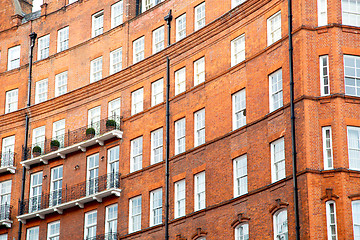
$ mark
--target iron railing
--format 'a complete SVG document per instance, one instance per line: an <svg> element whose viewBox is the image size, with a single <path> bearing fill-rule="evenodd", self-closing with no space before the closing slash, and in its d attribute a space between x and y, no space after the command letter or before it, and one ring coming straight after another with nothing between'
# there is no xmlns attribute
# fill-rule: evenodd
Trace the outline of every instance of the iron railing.
<svg viewBox="0 0 360 240"><path fill-rule="evenodd" d="M7 152L0 152L1 163L1 167L10 167L14 166L14 162L16 154L15 153L10 151L5 151Z"/></svg>
<svg viewBox="0 0 360 240"><path fill-rule="evenodd" d="M100 192L113 188L120 188L120 175L117 171L112 173L106 174L80 183L72 186L67 186L67 185L63 188L53 191L47 194L43 194L29 198L24 200L23 205L19 200L19 215L27 214L33 212L52 207L78 199Z"/></svg>
<svg viewBox="0 0 360 240"><path fill-rule="evenodd" d="M117 233L105 233L107 234L103 234L97 235L93 237L87 237L83 239L87 240L115 240L119 239L119 234Z"/></svg>
<svg viewBox="0 0 360 240"><path fill-rule="evenodd" d="M7 220L11 219L10 218L12 206L10 204L6 203L1 205L0 206L0 221Z"/></svg>

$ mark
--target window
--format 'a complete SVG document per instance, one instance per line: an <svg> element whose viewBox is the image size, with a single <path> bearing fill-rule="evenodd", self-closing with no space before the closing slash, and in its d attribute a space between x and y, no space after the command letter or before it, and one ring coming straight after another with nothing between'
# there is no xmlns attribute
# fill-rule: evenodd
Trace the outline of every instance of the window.
<svg viewBox="0 0 360 240"><path fill-rule="evenodd" d="M143 111L143 88L137 90L133 92L132 93L132 109L131 107L132 115L133 115Z"/></svg>
<svg viewBox="0 0 360 240"><path fill-rule="evenodd" d="M101 11L93 15L92 16L92 37L95 37L102 34L103 32L103 17L104 13L105 12Z"/></svg>
<svg viewBox="0 0 360 240"><path fill-rule="evenodd" d="M60 238L60 221L56 221L56 222L49 223L48 226L47 240L59 240Z"/></svg>
<svg viewBox="0 0 360 240"><path fill-rule="evenodd" d="M0 236L0 240L7 240L8 239L8 235L6 234L1 234Z"/></svg>
<svg viewBox="0 0 360 240"><path fill-rule="evenodd" d="M20 46L14 46L16 47L9 48L8 51L8 71L13 69L21 67L20 66Z"/></svg>
<svg viewBox="0 0 360 240"><path fill-rule="evenodd" d="M85 219L84 238L85 240L90 239L92 239L96 237L97 216L97 210L96 210L89 212L85 213Z"/></svg>
<svg viewBox="0 0 360 240"><path fill-rule="evenodd" d="M114 204L107 207L106 206L106 211L105 230L105 239L111 240L114 239L114 240L117 239L117 217L118 205L116 204Z"/></svg>
<svg viewBox="0 0 360 240"><path fill-rule="evenodd" d="M195 137L194 143L194 147L196 147L200 145L205 143L205 109L202 109L195 113L194 114L194 124L195 134L194 139Z"/></svg>
<svg viewBox="0 0 360 240"><path fill-rule="evenodd" d="M108 150L108 161L107 172L108 176L107 183L108 183L107 188L118 188L119 186L119 177L118 179L119 171L119 145Z"/></svg>
<svg viewBox="0 0 360 240"><path fill-rule="evenodd" d="M344 25L356 26L360 26L360 2L355 0L342 0L342 21Z"/></svg>
<svg viewBox="0 0 360 240"><path fill-rule="evenodd" d="M350 169L359 170L360 170L360 128L358 127L352 127L348 126L347 128L348 136L348 143L349 165Z"/></svg>
<svg viewBox="0 0 360 240"><path fill-rule="evenodd" d="M354 240L359 240L360 238L360 201L353 201L352 204L352 212L353 226Z"/></svg>
<svg viewBox="0 0 360 240"><path fill-rule="evenodd" d="M183 118L175 122L175 154L179 154L185 152L185 148L186 144L185 140L186 132L186 123L185 118Z"/></svg>
<svg viewBox="0 0 360 240"><path fill-rule="evenodd" d="M60 52L68 49L69 47L69 28L68 26L63 28L59 30L58 31L58 39L57 52Z"/></svg>
<svg viewBox="0 0 360 240"><path fill-rule="evenodd" d="M233 109L233 130L235 130L245 125L246 125L246 94L245 89L242 90L232 95Z"/></svg>
<svg viewBox="0 0 360 240"><path fill-rule="evenodd" d="M194 86L195 86L205 81L205 58L203 57L198 60L194 62Z"/></svg>
<svg viewBox="0 0 360 240"><path fill-rule="evenodd" d="M122 0L116 3L111 6L111 28L117 27L123 23L123 2Z"/></svg>
<svg viewBox="0 0 360 240"><path fill-rule="evenodd" d="M42 187L42 183L43 173L42 172L38 172L38 173L31 174L30 184L30 188L29 207L29 212L33 212L37 211L41 209L41 203Z"/></svg>
<svg viewBox="0 0 360 240"><path fill-rule="evenodd" d="M277 71L269 76L270 104L270 112L274 111L283 106L283 101L282 82L282 71L281 69Z"/></svg>
<svg viewBox="0 0 360 240"><path fill-rule="evenodd" d="M141 230L141 196L139 196L137 197L131 198L129 201L129 233L135 232Z"/></svg>
<svg viewBox="0 0 360 240"><path fill-rule="evenodd" d="M180 41L182 39L186 37L186 15L185 13L183 14L177 18L176 19L176 41Z"/></svg>
<svg viewBox="0 0 360 240"><path fill-rule="evenodd" d="M267 26L268 42L268 46L272 44L281 39L281 13L280 11L278 12L269 18L267 20Z"/></svg>
<svg viewBox="0 0 360 240"><path fill-rule="evenodd" d="M161 128L152 132L151 133L151 150L152 148L151 155L151 163L154 164L163 161L163 129Z"/></svg>
<svg viewBox="0 0 360 240"><path fill-rule="evenodd" d="M163 96L164 95L163 92L164 89L163 84L163 78L152 83L152 106L154 106L163 102L164 101Z"/></svg>
<svg viewBox="0 0 360 240"><path fill-rule="evenodd" d="M150 227L156 225L161 224L162 222L162 188L150 192Z"/></svg>
<svg viewBox="0 0 360 240"><path fill-rule="evenodd" d="M154 54L164 49L164 26L163 26L153 31L153 54Z"/></svg>
<svg viewBox="0 0 360 240"><path fill-rule="evenodd" d="M63 170L63 166L59 166L51 169L51 177L50 194L50 198L49 205L51 206L55 206L61 204L62 200L62 188Z"/></svg>
<svg viewBox="0 0 360 240"><path fill-rule="evenodd" d="M329 70L328 55L323 55L325 56L320 56L319 62L320 60L320 73L321 91L321 96L325 96L330 94L329 74Z"/></svg>
<svg viewBox="0 0 360 240"><path fill-rule="evenodd" d="M116 124L120 124L120 104L121 106L120 98L116 98L108 103L108 118L111 119L115 120L118 123Z"/></svg>
<svg viewBox="0 0 360 240"><path fill-rule="evenodd" d="M36 82L36 91L35 100L35 104L43 102L47 100L48 84L48 79L46 79Z"/></svg>
<svg viewBox="0 0 360 240"><path fill-rule="evenodd" d="M49 44L50 36L49 34L42 37L38 38L38 60L41 60L47 58L49 55Z"/></svg>
<svg viewBox="0 0 360 240"><path fill-rule="evenodd" d="M42 3L43 5L43 0L34 0L32 3L32 12L40 11L41 9Z"/></svg>
<svg viewBox="0 0 360 240"><path fill-rule="evenodd" d="M318 26L322 26L327 25L327 0L318 0Z"/></svg>
<svg viewBox="0 0 360 240"><path fill-rule="evenodd" d="M242 35L231 41L231 66L234 66L241 62L245 60L245 34L242 34Z"/></svg>
<svg viewBox="0 0 360 240"><path fill-rule="evenodd" d="M186 68L184 67L175 72L175 95L179 94L183 92L185 92L186 88Z"/></svg>
<svg viewBox="0 0 360 240"><path fill-rule="evenodd" d="M238 197L239 196L247 193L248 192L247 183L247 157L248 156L244 155L233 160L234 178L234 197Z"/></svg>
<svg viewBox="0 0 360 240"><path fill-rule="evenodd" d="M142 169L142 137L139 137L131 141L131 157L130 168L130 172L133 172Z"/></svg>
<svg viewBox="0 0 360 240"><path fill-rule="evenodd" d="M5 114L8 113L15 111L18 109L18 89L14 89L6 92L5 109Z"/></svg>
<svg viewBox="0 0 360 240"><path fill-rule="evenodd" d="M328 240L337 240L337 236L336 221L336 213L335 202L333 201L327 201L326 204L326 212L327 226L327 230Z"/></svg>
<svg viewBox="0 0 360 240"><path fill-rule="evenodd" d="M26 240L38 240L39 238L39 227L37 226L38 227L29 228L27 229Z"/></svg>
<svg viewBox="0 0 360 240"><path fill-rule="evenodd" d="M99 165L99 155L98 153L87 157L87 192L86 190L87 195L89 195L94 194L98 192L98 187L99 181L98 177Z"/></svg>
<svg viewBox="0 0 360 240"><path fill-rule="evenodd" d="M12 166L14 165L14 154L15 140L15 136L10 136L2 139L2 148L1 163L1 167Z"/></svg>
<svg viewBox="0 0 360 240"><path fill-rule="evenodd" d="M45 126L43 126L33 129L32 146L32 147L37 146L41 147L41 149L43 152L45 148L44 142L45 144Z"/></svg>
<svg viewBox="0 0 360 240"><path fill-rule="evenodd" d="M175 183L175 211L174 209L175 218L179 218L180 217L185 216L186 212L185 206L186 198L185 179L184 179Z"/></svg>
<svg viewBox="0 0 360 240"><path fill-rule="evenodd" d="M10 210L11 192L11 187L12 181L10 180L6 181L4 181L0 183L0 212L1 220L10 219Z"/></svg>
<svg viewBox="0 0 360 240"><path fill-rule="evenodd" d="M113 74L119 72L122 68L122 48L118 48L110 53L110 74Z"/></svg>
<svg viewBox="0 0 360 240"><path fill-rule="evenodd" d="M247 0L232 0L232 8L234 8L242 3L246 1ZM241 239L240 237L239 239Z"/></svg>
<svg viewBox="0 0 360 240"><path fill-rule="evenodd" d="M90 83L95 82L102 79L102 56L91 61L91 64Z"/></svg>
<svg viewBox="0 0 360 240"><path fill-rule="evenodd" d="M195 7L195 31L196 31L205 26L205 2L202 3Z"/></svg>
<svg viewBox="0 0 360 240"><path fill-rule="evenodd" d="M249 226L246 222L245 224L241 224L236 227L235 230L235 240L249 240Z"/></svg>
<svg viewBox="0 0 360 240"><path fill-rule="evenodd" d="M67 86L68 72L66 71L56 75L55 78L55 97L57 97L66 93L67 91Z"/></svg>
<svg viewBox="0 0 360 240"><path fill-rule="evenodd" d="M144 36L139 38L133 42L133 64L134 64L144 59Z"/></svg>
<svg viewBox="0 0 360 240"><path fill-rule="evenodd" d="M271 151L272 171L272 182L275 182L282 179L286 177L285 172L285 153L284 142L284 138L281 138L271 143Z"/></svg>
<svg viewBox="0 0 360 240"><path fill-rule="evenodd" d="M205 208L206 207L205 192L205 172L203 172L196 174L194 177L195 194L194 207L195 211L197 211Z"/></svg>
<svg viewBox="0 0 360 240"><path fill-rule="evenodd" d="M344 55L344 62L345 82L345 93L346 95L350 95L360 97L360 57L356 56Z"/></svg>
<svg viewBox="0 0 360 240"><path fill-rule="evenodd" d="M95 132L95 134L99 134L100 132L100 126L101 110L101 106L98 106L88 110L88 127L90 128L94 128Z"/></svg>
<svg viewBox="0 0 360 240"><path fill-rule="evenodd" d="M278 240L288 240L288 233L287 214L287 210L285 209L281 210L280 210L274 214L273 220L274 224L274 239Z"/></svg>
<svg viewBox="0 0 360 240"><path fill-rule="evenodd" d="M333 162L332 143L332 136L331 127L329 126L327 127L322 127L323 146L324 167L325 171L327 169L332 169L333 167Z"/></svg>
<svg viewBox="0 0 360 240"><path fill-rule="evenodd" d="M142 0L142 12L144 12L149 9L153 7L163 1L164 0Z"/></svg>

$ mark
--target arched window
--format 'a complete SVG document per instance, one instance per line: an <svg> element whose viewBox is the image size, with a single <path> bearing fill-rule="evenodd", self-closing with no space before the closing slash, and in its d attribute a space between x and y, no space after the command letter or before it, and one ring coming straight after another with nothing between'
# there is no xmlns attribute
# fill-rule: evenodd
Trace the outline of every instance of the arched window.
<svg viewBox="0 0 360 240"><path fill-rule="evenodd" d="M245 224L239 224L235 229L235 240L248 240L249 238L249 227L248 223L243 223Z"/></svg>
<svg viewBox="0 0 360 240"><path fill-rule="evenodd" d="M274 228L274 240L288 240L288 226L287 215L287 211L286 209L282 209L280 210L279 210L275 213L273 218Z"/></svg>

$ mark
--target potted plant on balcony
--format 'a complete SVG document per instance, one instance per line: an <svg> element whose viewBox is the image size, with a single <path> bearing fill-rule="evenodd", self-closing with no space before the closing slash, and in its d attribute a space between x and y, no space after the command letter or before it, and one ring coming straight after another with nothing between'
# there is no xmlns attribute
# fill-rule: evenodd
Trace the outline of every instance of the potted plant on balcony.
<svg viewBox="0 0 360 240"><path fill-rule="evenodd" d="M41 147L39 146L34 146L32 150L34 158L35 157L36 157L40 156L41 152Z"/></svg>
<svg viewBox="0 0 360 240"><path fill-rule="evenodd" d="M106 127L108 130L112 130L116 129L116 125L117 125L115 120L109 119L106 121Z"/></svg>
<svg viewBox="0 0 360 240"><path fill-rule="evenodd" d="M59 149L60 145L60 142L58 140L54 139L55 140L52 140L50 144L51 150L51 151L55 151Z"/></svg>
<svg viewBox="0 0 360 240"><path fill-rule="evenodd" d="M95 129L91 127L89 128L87 128L86 131L86 135L88 139L90 139L94 137L95 135Z"/></svg>

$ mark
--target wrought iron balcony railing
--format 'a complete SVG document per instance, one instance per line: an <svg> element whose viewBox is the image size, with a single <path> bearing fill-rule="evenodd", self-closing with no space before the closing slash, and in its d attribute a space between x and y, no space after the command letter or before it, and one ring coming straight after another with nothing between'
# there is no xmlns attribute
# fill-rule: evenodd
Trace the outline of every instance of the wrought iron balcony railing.
<svg viewBox="0 0 360 240"><path fill-rule="evenodd" d="M7 227L11 227L12 221L10 220L12 207L10 204L6 203L1 205L0 206L0 223L1 225L5 225Z"/></svg>
<svg viewBox="0 0 360 240"><path fill-rule="evenodd" d="M15 173L15 169L14 165L15 159L16 154L15 153L10 151L5 151L7 152L0 152L0 164L1 164L0 168L0 172L3 172L8 170L13 173Z"/></svg>
<svg viewBox="0 0 360 240"><path fill-rule="evenodd" d="M97 235L93 237L87 237L83 239L87 240L118 240L119 238L119 234L117 233L105 233L107 234L103 234Z"/></svg>

